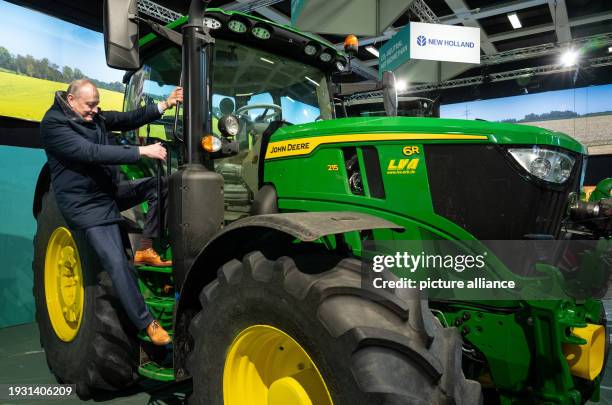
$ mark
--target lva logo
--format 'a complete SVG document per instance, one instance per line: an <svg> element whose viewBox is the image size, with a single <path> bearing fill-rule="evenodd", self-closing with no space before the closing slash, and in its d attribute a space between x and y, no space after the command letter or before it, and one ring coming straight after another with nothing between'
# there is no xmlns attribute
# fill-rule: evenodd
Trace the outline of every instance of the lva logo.
<svg viewBox="0 0 612 405"><path fill-rule="evenodd" d="M426 37L422 35L419 35L417 38L417 44L420 46L425 46L427 42Z"/></svg>

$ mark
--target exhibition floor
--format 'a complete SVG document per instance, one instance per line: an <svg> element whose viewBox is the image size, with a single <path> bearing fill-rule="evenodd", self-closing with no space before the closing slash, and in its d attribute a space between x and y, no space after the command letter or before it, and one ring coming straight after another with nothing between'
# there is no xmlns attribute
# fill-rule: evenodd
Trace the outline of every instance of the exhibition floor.
<svg viewBox="0 0 612 405"><path fill-rule="evenodd" d="M49 371L45 360L45 356L39 342L37 324L31 323L22 325L0 329L0 384L53 384L57 382ZM186 397L191 393L191 381L180 383L164 383L143 379L140 383L118 395L97 396L86 403L133 404L177 405L187 403ZM39 399L8 401L0 399L0 404L13 404L18 405L47 403L52 404L78 403L82 402L75 396L73 400L60 399L43 401Z"/></svg>
<svg viewBox="0 0 612 405"><path fill-rule="evenodd" d="M0 329L0 384L52 384L57 382L48 370L43 351L39 344L37 327L36 323L32 323ZM186 404L186 399L191 391L190 382L176 383L162 383L143 379L140 383L119 395L112 395L98 396L85 402L92 403L99 402L117 404L153 404L157 405ZM601 392L601 405L612 405L612 361L607 367ZM13 404L18 405L47 403L52 404L77 403L84 402L75 397L74 400L59 399L42 401L38 399L9 401L0 400L0 404Z"/></svg>

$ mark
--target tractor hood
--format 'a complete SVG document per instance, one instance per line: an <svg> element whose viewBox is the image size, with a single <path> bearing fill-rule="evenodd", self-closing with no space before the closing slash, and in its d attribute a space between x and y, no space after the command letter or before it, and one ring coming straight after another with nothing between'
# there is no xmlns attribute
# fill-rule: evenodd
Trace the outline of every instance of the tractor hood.
<svg viewBox="0 0 612 405"><path fill-rule="evenodd" d="M270 145L282 146L280 142L306 138L319 137L309 145L311 149L320 143L329 143L329 139L318 142L322 137L333 136L340 142L352 140L359 142L410 139L417 139L440 143L480 142L510 145L532 145L551 146L565 149L582 154L586 154L586 148L576 140L565 134L533 126L470 120L430 118L395 117L369 117L365 118L346 118L284 127L275 132L270 141Z"/></svg>

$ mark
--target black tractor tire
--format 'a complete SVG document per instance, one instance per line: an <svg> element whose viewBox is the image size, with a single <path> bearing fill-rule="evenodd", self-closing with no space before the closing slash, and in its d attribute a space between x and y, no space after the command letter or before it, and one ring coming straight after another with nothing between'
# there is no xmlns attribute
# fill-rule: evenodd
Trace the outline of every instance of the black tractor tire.
<svg viewBox="0 0 612 405"><path fill-rule="evenodd" d="M34 239L34 252L33 267L34 279L33 290L41 345L44 349L48 366L59 381L66 384L76 384L77 394L82 397L89 397L97 390L116 391L132 385L139 377L137 373L139 349L136 330L125 314L119 301L114 292L112 282L107 272L102 271L93 253L87 244L77 242L81 259L84 287L83 314L79 329L73 340L66 342L58 338L50 320L45 293L45 259L48 242L54 230L59 227L67 226L58 208L52 190L43 195L41 210L37 218L37 232ZM84 260L85 256L93 259Z"/></svg>
<svg viewBox="0 0 612 405"><path fill-rule="evenodd" d="M444 328L428 308L427 301L412 290L372 290L363 288L361 281L361 261L349 258L336 261L321 272L321 260L309 260L304 272L295 264L305 262L284 256L272 262L257 250L246 255L242 262L233 259L219 269L217 279L203 288L199 298L203 308L191 321L190 332L194 339L194 346L186 364L193 378L193 394L190 399L191 404L223 405L223 375L226 356L235 337L249 326L265 324L280 329L297 341L308 353L320 372L335 405L380 404L460 404L472 405L482 403L481 384L465 379L461 366L461 339L456 328Z"/></svg>

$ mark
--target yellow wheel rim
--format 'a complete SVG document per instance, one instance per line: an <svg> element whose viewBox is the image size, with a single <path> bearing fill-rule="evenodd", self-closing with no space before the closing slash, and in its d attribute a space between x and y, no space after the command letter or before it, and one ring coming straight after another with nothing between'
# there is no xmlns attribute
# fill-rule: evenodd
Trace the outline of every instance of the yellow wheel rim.
<svg viewBox="0 0 612 405"><path fill-rule="evenodd" d="M52 234L48 242L45 259L44 279L47 308L52 326L56 334L62 341L69 342L75 338L78 332L82 318L83 312L84 291L81 264L76 244L69 230L64 227L58 227Z"/></svg>
<svg viewBox="0 0 612 405"><path fill-rule="evenodd" d="M224 368L223 381L224 405L314 405L333 405L332 399L322 376L313 361L301 345L283 331L269 325L254 325L242 331L234 340L229 349Z"/></svg>

